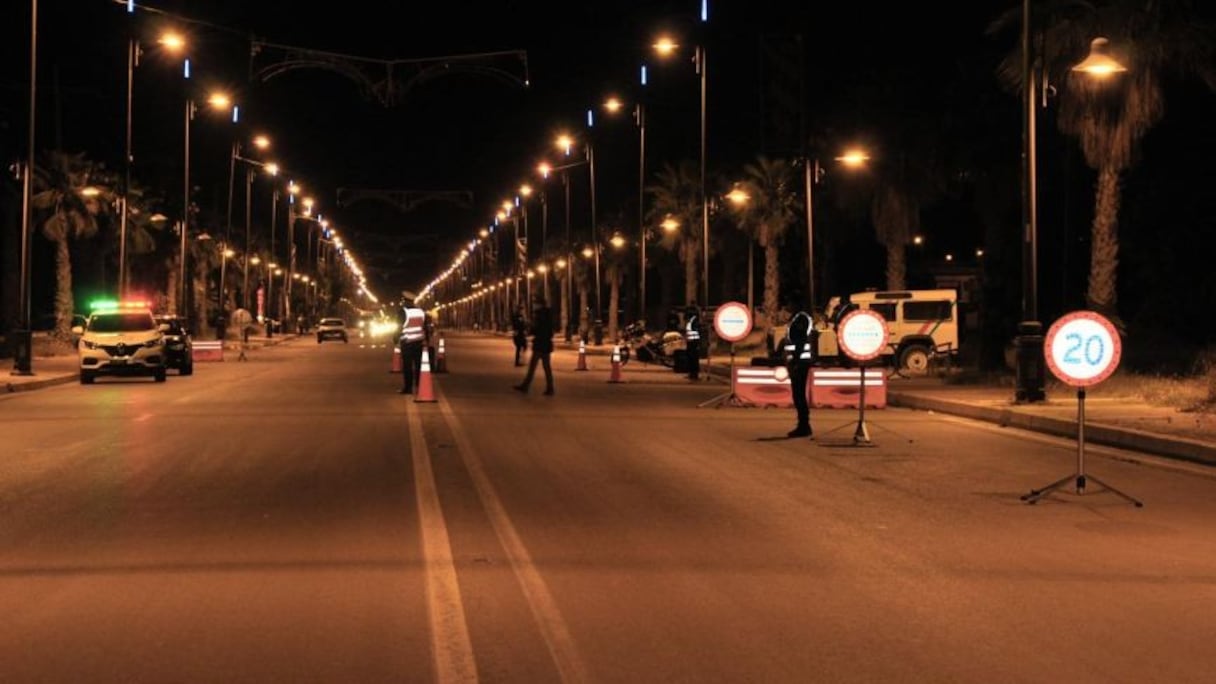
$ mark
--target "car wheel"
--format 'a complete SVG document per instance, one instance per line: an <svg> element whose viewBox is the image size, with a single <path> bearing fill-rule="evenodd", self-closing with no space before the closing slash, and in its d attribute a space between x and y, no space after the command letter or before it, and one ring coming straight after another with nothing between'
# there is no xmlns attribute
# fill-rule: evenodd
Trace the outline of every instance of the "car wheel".
<svg viewBox="0 0 1216 684"><path fill-rule="evenodd" d="M91 371L82 370L80 373L80 384L93 384L95 380L95 374Z"/></svg>
<svg viewBox="0 0 1216 684"><path fill-rule="evenodd" d="M161 367L155 371L154 378L155 382L162 383L166 381L167 375L165 368Z"/></svg>
<svg viewBox="0 0 1216 684"><path fill-rule="evenodd" d="M926 347L918 345L914 345L905 348L900 354L899 359L899 367L912 375L923 375L928 371L930 352Z"/></svg>
<svg viewBox="0 0 1216 684"><path fill-rule="evenodd" d="M341 338L344 343L348 343L348 339L345 335Z"/></svg>
<svg viewBox="0 0 1216 684"><path fill-rule="evenodd" d="M323 337L319 336L317 338L317 343L320 344L321 344L322 340L322 338Z"/></svg>
<svg viewBox="0 0 1216 684"><path fill-rule="evenodd" d="M193 366L191 362L182 366L179 370L179 375L185 376L192 375L193 371Z"/></svg>

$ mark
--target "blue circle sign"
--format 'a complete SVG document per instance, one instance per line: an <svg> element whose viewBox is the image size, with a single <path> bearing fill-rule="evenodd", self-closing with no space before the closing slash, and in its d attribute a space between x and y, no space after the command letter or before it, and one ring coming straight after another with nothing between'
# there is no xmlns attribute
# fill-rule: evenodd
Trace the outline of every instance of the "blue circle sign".
<svg viewBox="0 0 1216 684"><path fill-rule="evenodd" d="M1064 383L1076 387L1087 387L1097 384L1109 377L1117 368L1121 355L1121 340L1117 330L1111 322L1100 314L1090 311L1075 311L1063 316L1051 326L1045 337L1044 352L1049 370Z"/></svg>

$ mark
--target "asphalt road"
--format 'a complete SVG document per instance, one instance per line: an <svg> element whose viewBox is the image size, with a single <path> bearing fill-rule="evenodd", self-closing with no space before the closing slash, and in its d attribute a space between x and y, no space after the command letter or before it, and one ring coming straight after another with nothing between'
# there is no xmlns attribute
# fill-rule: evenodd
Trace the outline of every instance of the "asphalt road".
<svg viewBox="0 0 1216 684"><path fill-rule="evenodd" d="M579 373L572 352L556 353L557 396L512 391L522 374L507 338L448 336L446 374L434 374L435 403L399 395L389 349L302 339L251 353L249 362L199 363L194 376L67 385L0 398L0 682L1210 682L1216 660L1216 480L1211 469L1160 462L1099 447L1088 448L1083 470L1146 504L1141 509L1092 481L1083 495L1067 486L1030 506L1020 496L1078 471L1076 443L950 417L891 408L865 413L871 446L854 446L856 410L814 410L816 441L779 439L793 424L792 410L697 406L726 388L659 372L613 384L604 358Z"/></svg>

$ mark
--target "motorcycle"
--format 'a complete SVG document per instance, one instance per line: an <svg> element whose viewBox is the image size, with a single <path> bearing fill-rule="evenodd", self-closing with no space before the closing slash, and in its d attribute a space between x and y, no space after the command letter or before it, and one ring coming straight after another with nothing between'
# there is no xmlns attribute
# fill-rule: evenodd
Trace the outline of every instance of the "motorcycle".
<svg viewBox="0 0 1216 684"><path fill-rule="evenodd" d="M657 363L668 368L673 368L675 364L674 352L685 347L684 337L677 331L667 331L657 338L645 330L645 321L637 321L626 326L622 332L623 349L632 350L632 355L643 363ZM622 359L626 358L627 354L623 352Z"/></svg>

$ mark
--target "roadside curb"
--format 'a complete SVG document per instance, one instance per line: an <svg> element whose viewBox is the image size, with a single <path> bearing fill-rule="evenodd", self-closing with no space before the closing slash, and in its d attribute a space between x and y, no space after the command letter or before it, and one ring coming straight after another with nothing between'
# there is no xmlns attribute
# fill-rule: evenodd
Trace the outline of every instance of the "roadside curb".
<svg viewBox="0 0 1216 684"><path fill-rule="evenodd" d="M5 382L5 390L8 393L35 390L57 385L79 381L79 373L53 377L45 379L22 383Z"/></svg>
<svg viewBox="0 0 1216 684"><path fill-rule="evenodd" d="M887 404L907 408L934 411L998 424L1003 427L1014 427L1069 438L1076 438L1076 421L1035 415L1006 408L979 406L888 390ZM1209 466L1216 466L1216 447L1200 441L1178 437L1170 438L1126 428L1118 428L1086 420L1085 437L1087 442L1149 453Z"/></svg>

